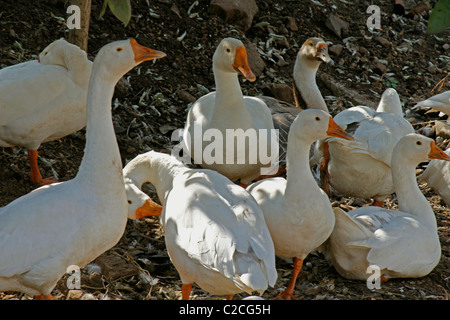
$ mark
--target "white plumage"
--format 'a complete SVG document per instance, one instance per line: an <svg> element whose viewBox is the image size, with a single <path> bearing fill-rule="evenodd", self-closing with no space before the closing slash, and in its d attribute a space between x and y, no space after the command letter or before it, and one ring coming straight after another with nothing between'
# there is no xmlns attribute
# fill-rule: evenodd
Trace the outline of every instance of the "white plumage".
<svg viewBox="0 0 450 320"><path fill-rule="evenodd" d="M94 63L87 101L87 122L86 149L77 176L73 179L66 182L47 185L33 191L0 208L0 291L19 291L42 298L52 298L50 294L56 283L70 265L83 266L116 244L122 235L126 225L127 215L126 195L123 180L121 159L111 119L111 101L116 83L122 76L141 61L164 56L163 54L138 45L135 39L123 41L117 41L103 47L98 54Z"/></svg>
<svg viewBox="0 0 450 320"><path fill-rule="evenodd" d="M88 60L85 52L76 46L62 39L54 41L39 54L39 61L30 61L11 66L0 70L0 147L20 146L36 153L34 158L30 157L32 171L31 175L33 183L41 185L55 181L51 179L43 180L37 167L37 150L43 142L55 140L82 129L86 124L86 103L89 80L92 66L92 62Z"/></svg>
<svg viewBox="0 0 450 320"><path fill-rule="evenodd" d="M355 140L351 141L331 138L326 140L329 145L330 160L328 166L331 186L343 195L368 199L372 198L381 202L394 191L390 168L393 148L404 135L414 132L414 127L403 117L399 98L395 89L387 89L383 94L378 107L376 111L368 107L362 106L352 107L341 112L334 117L336 123L351 134Z"/></svg>
<svg viewBox="0 0 450 320"><path fill-rule="evenodd" d="M334 214L328 197L319 187L315 181L309 166L309 151L311 146L315 141L332 136L352 139L334 122L329 114L324 111L316 109L309 109L301 112L293 122L289 133L287 155L287 179L281 178L268 178L250 185L247 189L259 204L262 210L275 246L275 252L278 256L295 258L294 271L290 284L281 297L285 299L292 299L296 278L305 257L324 242L331 233L334 225Z"/></svg>
<svg viewBox="0 0 450 320"><path fill-rule="evenodd" d="M245 291L249 293L256 291L263 292L269 285L274 286L277 277L273 244L262 213L258 205L247 191L215 171L202 169L190 169L173 157L152 151L141 155L130 161L124 169L124 176L128 199L136 199L143 207L148 196L138 196L140 186L147 181L154 185L162 202L161 222L164 227L166 246L170 257L180 276L183 286L183 298L188 299L190 291L189 285L195 282L204 290L215 295L231 295ZM134 219L136 203L129 203L129 217Z"/></svg>
<svg viewBox="0 0 450 320"><path fill-rule="evenodd" d="M336 220L335 227L329 239L323 248L325 253L342 276L351 279L367 280L368 276L367 269L369 265L379 266L383 278L419 277L427 275L439 262L441 251L436 220L432 209L427 200L418 187L415 174L415 167L421 162L430 159L438 159L450 161L450 157L442 151L435 145L433 140L417 134L408 134L399 141L394 149L392 163L392 173L399 206L399 211L389 210L373 206L359 208L346 213L340 208L335 208Z"/></svg>

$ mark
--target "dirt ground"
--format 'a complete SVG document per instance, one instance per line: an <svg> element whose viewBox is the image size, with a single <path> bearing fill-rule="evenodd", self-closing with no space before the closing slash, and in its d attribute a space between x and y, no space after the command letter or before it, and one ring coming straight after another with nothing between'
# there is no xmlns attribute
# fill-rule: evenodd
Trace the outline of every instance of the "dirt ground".
<svg viewBox="0 0 450 320"><path fill-rule="evenodd" d="M98 18L103 1L93 0L88 54L91 60L102 46L112 41L134 37L142 44L166 52L168 57L133 69L125 77L128 81L117 87L113 101L113 119L123 164L149 149L168 152L174 144L171 140L172 130L183 127L189 103L214 88L211 59L216 46L222 38L230 36L249 40L258 50L265 66L254 83L242 82L242 90L249 95L271 94L266 85L274 83L292 85L292 72L296 55L301 45L308 37L319 36L328 41L335 66L321 65L318 74L318 84L332 114L360 102L352 93L357 92L371 107L376 105L382 92L388 87L393 87L398 91L408 118L419 133L425 133L438 140L444 149L449 141L436 136L432 129L438 113L413 112L410 107L439 90L438 83L448 75L450 62L449 51L450 30L432 36L425 32L430 11L415 7L407 11L407 15L394 14L393 0L377 1L381 11L381 30L372 32L366 27L368 1L329 1L257 0L259 10L246 32L209 12L210 0L132 0L133 17L126 28L108 11L103 18ZM165 249L163 233L156 218L146 218L139 221L129 221L125 232L119 243L95 261L102 269L100 274L95 264L82 268L81 290L68 290L66 283L68 276L63 277L53 292L56 299L108 299L135 300L152 299L165 300L181 298L181 283ZM364 282L347 280L341 277L320 253L311 254L306 260L295 289L297 299L341 300L366 299L445 300L449 298L450 282L450 210L439 196L425 186L420 186L435 211L442 248L441 262L428 276L417 279L394 279L382 284L381 289L369 290ZM25 0L6 1L0 0L0 68L32 59L47 45L58 38L67 36L65 2L56 0L30 2ZM43 176L56 176L61 182L71 179L76 175L84 150L86 131L82 130L62 139L44 144L39 150L39 162ZM29 180L29 165L24 148L0 148L0 207L35 189ZM272 299L287 286L292 270L292 261L277 259L279 278L275 286L264 293L264 299ZM326 20L332 13L350 24L340 37L326 26ZM332 204L360 206L368 202L333 195ZM211 296L194 285L191 299L224 299ZM28 296L12 292L0 293L0 299L33 299ZM386 203L387 208L396 208L396 199L393 195ZM336 92L336 83L351 91ZM442 90L449 90L449 77L444 82ZM154 196L151 186L145 185L145 191ZM236 295L234 299L240 299L246 295ZM418 173L427 165L421 164Z"/></svg>

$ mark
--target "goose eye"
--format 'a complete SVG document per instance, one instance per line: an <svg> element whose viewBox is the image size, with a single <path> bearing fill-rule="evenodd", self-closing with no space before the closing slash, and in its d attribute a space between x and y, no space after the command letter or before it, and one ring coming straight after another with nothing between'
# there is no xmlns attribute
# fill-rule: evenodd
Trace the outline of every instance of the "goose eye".
<svg viewBox="0 0 450 320"><path fill-rule="evenodd" d="M421 144L422 146L422 142L421 141L417 141L416 144L420 146Z"/></svg>
<svg viewBox="0 0 450 320"><path fill-rule="evenodd" d="M132 201L130 200L126 201L129 203L127 204L132 204Z"/></svg>
<svg viewBox="0 0 450 320"><path fill-rule="evenodd" d="M317 121L320 121L320 117L316 116L318 117L315 117L316 122Z"/></svg>
<svg viewBox="0 0 450 320"><path fill-rule="evenodd" d="M115 50L118 52L122 51L122 47L121 49L120 47Z"/></svg>
<svg viewBox="0 0 450 320"><path fill-rule="evenodd" d="M232 51L228 48L226 49L227 53L230 53Z"/></svg>
<svg viewBox="0 0 450 320"><path fill-rule="evenodd" d="M49 52L44 52L44 56L46 56L48 53Z"/></svg>

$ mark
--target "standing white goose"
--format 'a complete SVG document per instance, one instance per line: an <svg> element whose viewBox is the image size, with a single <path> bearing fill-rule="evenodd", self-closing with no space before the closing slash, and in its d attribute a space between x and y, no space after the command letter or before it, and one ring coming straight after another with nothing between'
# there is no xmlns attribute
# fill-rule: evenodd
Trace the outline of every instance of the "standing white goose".
<svg viewBox="0 0 450 320"><path fill-rule="evenodd" d="M164 228L167 251L180 276L182 283L182 299L189 299L192 285L195 281L203 290L216 295L227 295L227 299L240 292L264 291L267 287L275 284L277 276L273 243L266 225L261 210L255 200L242 188L215 171L204 169L190 169L174 157L166 154L150 151L131 160L124 168L124 180L129 206L128 217L134 219L149 215L158 215L161 210L160 206L154 204L147 195L140 190L144 182L151 182L155 187L159 198L163 205L161 216L161 222Z"/></svg>
<svg viewBox="0 0 450 320"><path fill-rule="evenodd" d="M330 259L338 272L345 278L367 280L368 276L367 269L370 265L377 266L381 272L382 279L412 277L421 277L430 273L440 260L441 252L440 242L437 232L437 222L431 206L417 185L415 169L419 163L430 159L438 159L450 161L450 157L437 147L432 139L416 134L409 134L400 139L395 148L392 157L392 174L398 201L399 211L385 209L372 206L359 208L346 213L339 208L335 208L336 222L334 230L324 247L326 256Z"/></svg>
<svg viewBox="0 0 450 320"><path fill-rule="evenodd" d="M258 129L262 129L263 134L267 134L267 144L268 148L266 154L271 154L273 146L279 149L272 131L274 127L270 111L262 100L255 97L243 96L237 74L241 74L250 81L254 81L255 77L248 65L246 49L241 41L233 38L225 38L218 45L213 57L213 69L216 86L216 91L203 96L194 103L188 113L183 136L184 149L195 162L205 168L216 170L233 181L239 180L242 184L246 185L261 175L261 168L267 164L261 161L257 147L261 136ZM203 139L203 135L208 129L221 135L223 149L217 148L213 159L205 159L210 154L206 152L213 143L218 143L218 141L210 142L211 137ZM234 144L234 137L228 138L227 132L237 134L239 140L247 134L255 134L257 142L236 143L234 148L226 147L227 144ZM256 154L256 161L249 160ZM237 158L244 156L243 162Z"/></svg>
<svg viewBox="0 0 450 320"><path fill-rule="evenodd" d="M318 109L329 112L328 108L316 83L316 73L321 63L324 62L334 64L328 53L328 47L322 38L313 37L306 40L301 47L297 55L294 67L293 75L296 87L297 87L302 97L306 104L307 108Z"/></svg>
<svg viewBox="0 0 450 320"><path fill-rule="evenodd" d="M324 176L329 178L329 182L333 188L343 195L367 199L373 198L375 205L381 206L387 196L394 192L394 188L390 168L393 150L400 138L409 133L414 133L414 128L403 116L399 97L395 89L389 88L383 94L376 111L371 108L363 106L352 107L337 114L334 119L338 125L349 132L353 136L354 141L330 138L324 143L324 159L323 168L325 172ZM324 178L322 186L324 190L328 190L328 181Z"/></svg>
<svg viewBox="0 0 450 320"><path fill-rule="evenodd" d="M19 146L27 148L31 171L31 180L34 184L43 185L56 182L53 178L43 179L38 166L38 149L42 143L55 140L82 129L86 124L86 101L92 62L88 60L86 53L78 47L62 39L53 42L42 51L39 56L39 62L34 60L7 67L0 70L0 147Z"/></svg>
<svg viewBox="0 0 450 320"><path fill-rule="evenodd" d="M284 299L292 299L296 280L306 256L324 242L332 232L334 225L334 215L329 199L316 183L309 166L309 154L311 145L316 141L331 136L347 139L353 139L347 133L338 127L329 114L324 111L315 109L309 109L301 112L293 122L289 133L287 155L287 178L268 178L250 185L247 189L261 207L268 227L274 243L276 255L283 257L294 257L294 269L291 281L286 289L280 296Z"/></svg>
<svg viewBox="0 0 450 320"><path fill-rule="evenodd" d="M122 235L126 225L127 215L127 207L121 160L111 118L111 101L117 81L128 71L145 60L164 57L165 54L139 45L135 39L114 42L103 47L95 59L88 91L87 106L86 148L78 173L74 179L41 187L0 209L0 291L18 291L46 299L52 299L51 291L69 266L74 265L82 267L116 244Z"/></svg>
<svg viewBox="0 0 450 320"><path fill-rule="evenodd" d="M328 47L324 40L320 38L314 37L306 40L301 47L297 55L294 67L293 75L295 84L293 90L295 101L297 97L295 91L295 87L299 90L302 97L306 104L305 108L317 109L321 109L327 112L329 111L317 85L316 80L316 74L322 62L334 64L328 53ZM258 96L267 106L271 112L275 130L279 130L279 165L283 168L285 167L287 147L287 142L290 126L298 114L302 110L296 100L297 107L268 96Z"/></svg>

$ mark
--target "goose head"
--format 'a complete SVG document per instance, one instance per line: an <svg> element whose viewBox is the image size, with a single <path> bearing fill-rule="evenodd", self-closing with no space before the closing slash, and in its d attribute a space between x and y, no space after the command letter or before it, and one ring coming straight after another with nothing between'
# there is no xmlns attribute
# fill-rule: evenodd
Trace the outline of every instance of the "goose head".
<svg viewBox="0 0 450 320"><path fill-rule="evenodd" d="M139 219L148 216L156 216L160 215L162 207L153 202L147 194L140 190L140 188L133 183L131 179L124 178L128 206L128 210L127 217L132 220Z"/></svg>
<svg viewBox="0 0 450 320"><path fill-rule="evenodd" d="M333 119L330 114L322 110L318 109L307 109L300 112L293 124L297 129L291 129L290 132L297 132L295 133L304 137L308 137L311 143L318 140L324 139L328 137L335 137L344 139L349 140L354 140L354 138L339 126Z"/></svg>
<svg viewBox="0 0 450 320"><path fill-rule="evenodd" d="M97 54L96 58L106 62L98 65L102 70L98 76L117 82L120 78L123 75L142 62L158 58L162 58L167 55L163 52L148 48L139 44L135 39L116 41L104 46Z"/></svg>
<svg viewBox="0 0 450 320"><path fill-rule="evenodd" d="M66 69L75 83L81 87L87 90L92 66L92 62L88 59L85 51L61 38L48 45L38 56L38 62L44 65L57 65Z"/></svg>
<svg viewBox="0 0 450 320"><path fill-rule="evenodd" d="M383 93L380 99L380 101L377 107L376 111L379 112L391 113L394 114L403 115L401 102L398 94L396 90L392 88L387 88Z"/></svg>
<svg viewBox="0 0 450 320"><path fill-rule="evenodd" d="M49 65L58 65L67 68L68 64L67 56L70 55L76 54L80 52L84 53L84 57L86 55L77 45L72 44L61 38L55 41L50 44L40 53L38 57L38 61L42 64Z"/></svg>
<svg viewBox="0 0 450 320"><path fill-rule="evenodd" d="M330 57L328 53L328 47L323 39L317 37L313 37L306 40L301 47L299 54L302 58L310 61L311 62L316 62L316 64L320 64L322 62L331 63L329 64L334 64L334 61Z"/></svg>
<svg viewBox="0 0 450 320"><path fill-rule="evenodd" d="M394 150L393 155L402 158L396 161L402 161L401 163L409 162L412 166L416 166L420 163L426 161L434 159L450 161L450 156L443 151L436 145L434 140L419 134L411 133L406 135L399 140Z"/></svg>
<svg viewBox="0 0 450 320"><path fill-rule="evenodd" d="M247 60L247 52L243 44L240 40L232 38L224 38L219 44L213 56L213 64L215 69L230 73L237 73L241 74L248 80L254 82L256 78L249 66Z"/></svg>

